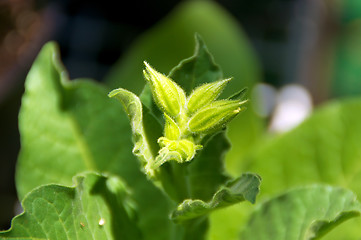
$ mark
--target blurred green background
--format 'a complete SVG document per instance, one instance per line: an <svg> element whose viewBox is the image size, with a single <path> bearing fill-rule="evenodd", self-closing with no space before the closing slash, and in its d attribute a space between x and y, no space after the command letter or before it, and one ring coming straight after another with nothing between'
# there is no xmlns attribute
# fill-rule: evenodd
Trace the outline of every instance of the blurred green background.
<svg viewBox="0 0 361 240"><path fill-rule="evenodd" d="M329 100L357 96L361 94L361 0L252 0L184 1L175 0L131 1L119 3L112 1L52 0L2 0L0 4L0 195L0 229L7 229L16 208L14 174L17 155L20 147L17 119L25 76L42 45L49 40L55 40L59 44L63 61L72 79L80 77L93 78L113 88L121 86L139 93L144 83L141 73L142 63L145 59L160 71L166 73L181 60L193 54L195 31L200 34L223 71L225 76L234 78L226 94L240 87L249 87L248 97L252 99L248 111L230 125L229 137L239 144L227 156L227 169L234 175L238 174L242 164L237 160L247 155L264 137L265 133L274 134L287 131L301 122L317 106Z"/></svg>

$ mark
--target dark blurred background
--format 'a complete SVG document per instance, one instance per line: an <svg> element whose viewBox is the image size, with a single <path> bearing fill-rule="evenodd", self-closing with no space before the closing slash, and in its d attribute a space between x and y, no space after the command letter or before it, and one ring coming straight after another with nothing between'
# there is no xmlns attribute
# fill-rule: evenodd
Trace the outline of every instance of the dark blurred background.
<svg viewBox="0 0 361 240"><path fill-rule="evenodd" d="M25 77L36 55L44 43L50 40L56 40L60 47L63 62L68 70L71 78L86 77L101 81L114 63L124 54L135 39L163 19L181 0L128 1L42 0L0 0L0 207L0 229L7 229L14 214L14 206L16 202L16 192L14 182L15 165L20 146L17 119ZM345 33L345 25L355 19L359 19L361 6L358 2L349 0L350 6L340 6L339 1L301 0L220 0L216 2L235 18L246 34L261 64L263 81L277 88L289 83L302 84L309 92L315 104L319 104L330 98L351 94L360 94L361 88L357 69L353 72L348 85L337 85L324 80L323 76L328 73L323 66L327 61L329 45L340 39L341 33ZM350 56L345 54L345 61L351 61ZM359 61L354 66L358 67Z"/></svg>

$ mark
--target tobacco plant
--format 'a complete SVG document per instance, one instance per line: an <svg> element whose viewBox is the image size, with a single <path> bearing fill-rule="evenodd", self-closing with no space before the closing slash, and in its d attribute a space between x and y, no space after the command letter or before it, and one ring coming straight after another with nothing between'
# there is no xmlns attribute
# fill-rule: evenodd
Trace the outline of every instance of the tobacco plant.
<svg viewBox="0 0 361 240"><path fill-rule="evenodd" d="M235 118L240 118L248 103L245 89L238 89L230 96L221 95L228 83L236 79L223 78L220 67L216 64L201 38L197 34L195 52L193 56L182 61L166 75L159 72L150 63L144 62L143 74L146 85L139 96L126 89L120 88L110 91L101 84L88 79L69 80L67 73L60 61L56 44L51 42L44 46L28 74L19 119L22 146L18 161L16 176L17 190L25 211L13 219L11 228L0 233L0 239L201 239L214 239L209 233L210 226L209 216L225 208L243 202L255 203L260 189L261 177L254 173L247 172L235 178L226 172L224 165L225 156L231 145L227 137L227 125ZM257 205L246 224L239 227L240 239L318 239L342 222L360 214L361 206L352 192L343 188L319 184L291 189ZM247 159L257 162L260 157L267 167L267 157L280 149L271 146Z"/></svg>

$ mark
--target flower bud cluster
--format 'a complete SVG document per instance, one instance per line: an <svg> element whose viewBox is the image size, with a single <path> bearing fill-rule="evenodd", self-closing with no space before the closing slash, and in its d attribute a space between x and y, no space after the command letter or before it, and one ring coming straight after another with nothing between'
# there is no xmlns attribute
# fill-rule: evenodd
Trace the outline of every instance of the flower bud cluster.
<svg viewBox="0 0 361 240"><path fill-rule="evenodd" d="M173 160L181 163L190 161L194 158L196 151L202 148L201 141L204 136L220 130L231 120L243 110L246 109L242 106L248 101L229 99L216 100L231 79L220 80L215 82L205 84L195 88L191 94L187 97L183 89L174 82L174 81L153 69L149 64L145 62L145 66L144 75L150 86L155 103L164 114L165 121L164 132L164 136L159 138L158 142L161 148L152 168L157 168L166 161Z"/></svg>

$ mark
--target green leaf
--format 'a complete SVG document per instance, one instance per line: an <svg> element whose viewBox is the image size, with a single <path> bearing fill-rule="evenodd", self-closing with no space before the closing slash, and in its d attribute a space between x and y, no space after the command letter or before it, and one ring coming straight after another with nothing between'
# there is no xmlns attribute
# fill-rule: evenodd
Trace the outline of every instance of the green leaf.
<svg viewBox="0 0 361 240"><path fill-rule="evenodd" d="M340 7L340 21L342 24L343 25L348 23L357 22L361 17L360 8L361 10L361 4L359 1L355 0L347 0L343 2L341 3L343 4L337 5L337 3L333 3L338 7Z"/></svg>
<svg viewBox="0 0 361 240"><path fill-rule="evenodd" d="M175 67L170 71L169 77L181 85L185 92L189 95L193 89L203 84L221 80L222 76L222 72L219 66L214 62L213 57L209 52L206 46L200 36L196 34L196 45L194 55L191 57L183 60Z"/></svg>
<svg viewBox="0 0 361 240"><path fill-rule="evenodd" d="M171 219L176 222L180 222L200 217L209 213L214 210L232 205L246 200L252 203L255 203L256 197L259 192L259 188L261 180L259 176L253 174L247 173L249 174L243 174L241 177L230 182L225 186L220 188L214 195L211 201L207 202L197 199L193 200L189 199L184 200L171 215Z"/></svg>
<svg viewBox="0 0 361 240"><path fill-rule="evenodd" d="M327 186L317 185L314 186L295 189L270 200L262 204L252 215L240 238L245 240L249 239L256 240L268 239L277 240L319 239L335 227L350 218L361 215L361 204L356 200L356 196L350 191L342 188Z"/></svg>
<svg viewBox="0 0 361 240"><path fill-rule="evenodd" d="M316 183L325 183L344 187L353 191L359 197L361 197L361 148L359 147L361 140L361 98L333 102L315 111L309 118L296 128L272 140L259 145L259 148L242 162L243 168L239 171L253 171L258 173L263 178L262 191L262 198L278 194L291 187ZM346 224L341 226L339 231L335 237L329 239L355 239L360 236L359 228L361 220L355 219L352 224Z"/></svg>
<svg viewBox="0 0 361 240"><path fill-rule="evenodd" d="M264 183L262 186L262 192L267 196L278 193L290 187L303 184L311 184L317 182L321 182L336 185L340 185L353 191L359 196L361 196L361 186L359 183L361 180L361 150L358 146L361 141L361 98L339 101L335 101L315 111L309 118L296 128L288 132L262 144L244 161L242 171L255 171L263 177Z"/></svg>
<svg viewBox="0 0 361 240"><path fill-rule="evenodd" d="M144 124L143 117L143 107L141 102L139 98L134 94L124 89L119 88L114 90L109 93L109 97L116 97L122 104L129 118L131 127L132 129L134 146L133 151L134 154L139 157L145 166L145 172L151 176L155 175L153 171L148 164L152 164L157 154L158 147L156 147L157 137L151 136L155 131L150 129L149 126L152 122L156 122L156 120L150 121L146 121L146 124ZM146 126L150 131L146 131ZM160 126L157 127L160 129Z"/></svg>
<svg viewBox="0 0 361 240"><path fill-rule="evenodd" d="M146 239L169 239L174 227L167 217L172 204L146 177L140 170L139 162L132 153L131 130L129 126L129 121L119 101L109 99L107 95L109 91L99 84L89 80L76 80L70 81L59 59L57 48L54 43L48 43L43 48L34 63L26 79L25 88L19 119L19 125L21 137L21 149L17 165L16 178L17 191L21 199L32 189L41 185L54 183L71 186L73 175L89 170L94 170L98 172L108 172L121 177L130 186L134 189L134 198L137 203L138 209L142 214L139 218L139 226L144 233ZM156 129L149 120L149 127Z"/></svg>
<svg viewBox="0 0 361 240"><path fill-rule="evenodd" d="M332 61L332 69L331 67L328 74L332 77L330 84L330 91L332 95L337 97L352 96L360 96L361 90L361 84L360 80L361 70L361 62L359 57L361 53L361 48L359 43L361 40L361 23L360 18L358 15L358 20L351 21L340 26L342 30L339 35L335 36L334 40L332 60L330 60L329 66ZM345 5L346 9L348 8L355 13L360 14L361 10L361 6L360 2L352 0L348 0L343 2ZM352 18L352 11L350 16L341 16L348 19L348 17Z"/></svg>
<svg viewBox="0 0 361 240"><path fill-rule="evenodd" d="M196 219L187 221L187 222L182 223L182 225L186 231L184 232L183 237L182 239L187 240L203 240L207 239L207 231L209 227L208 219L206 218L198 218Z"/></svg>
<svg viewBox="0 0 361 240"><path fill-rule="evenodd" d="M0 232L0 239L66 239L72 240L77 239L141 239L142 237L136 222L136 217L132 201L129 197L128 191L123 181L114 176L107 177L103 175L91 173L77 176L74 180L76 186L72 187L68 187L57 185L48 185L37 188L30 192L23 200L24 213L14 218L12 222L12 227L8 231Z"/></svg>
<svg viewBox="0 0 361 240"><path fill-rule="evenodd" d="M205 144L205 146L202 151L196 155L196 157L187 167L187 181L189 181L189 185L190 187L189 191L190 193L189 198L194 199L199 199L204 201L208 201L212 198L214 193L218 190L220 186L231 178L226 174L225 170L224 161L224 157L226 153L230 148L230 144L228 140L225 135L224 130L210 138Z"/></svg>
<svg viewBox="0 0 361 240"><path fill-rule="evenodd" d="M27 77L19 118L19 125L21 136L21 150L18 162L16 178L18 192L21 199L28 192L39 185L51 183L59 183L67 185L72 184L72 177L83 170L97 170L118 173L123 171L119 163L120 156L129 155L127 147L132 145L128 139L117 137L121 133L130 133L127 128L117 123L122 121L122 112L118 105L106 97L106 89L92 81L79 80L70 82L66 72L59 59L57 48L54 43L48 43L43 48L33 65Z"/></svg>

